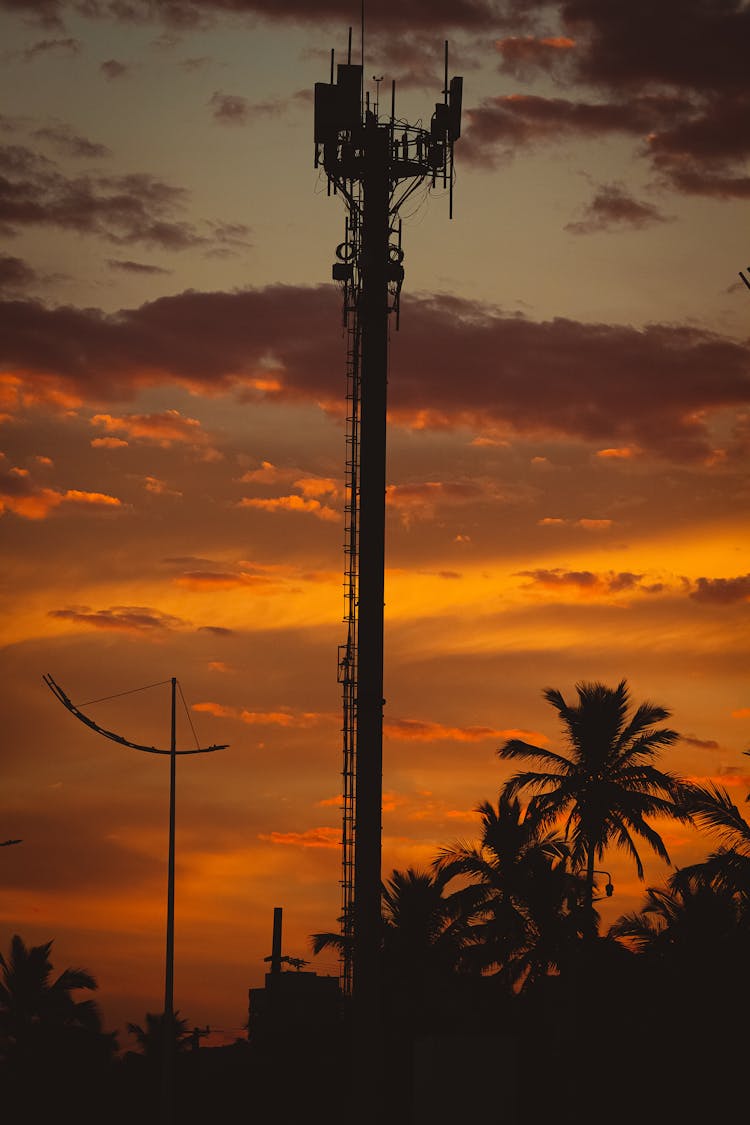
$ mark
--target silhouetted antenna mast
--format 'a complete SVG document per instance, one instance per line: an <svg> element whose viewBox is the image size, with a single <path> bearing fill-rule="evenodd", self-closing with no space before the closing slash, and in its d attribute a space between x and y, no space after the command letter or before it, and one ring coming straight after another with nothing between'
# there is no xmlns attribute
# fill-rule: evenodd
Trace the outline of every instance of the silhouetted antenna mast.
<svg viewBox="0 0 750 1125"><path fill-rule="evenodd" d="M355 1018L359 1025L378 1026L381 858L383 686L383 644L386 404L389 314L393 313L398 327L401 288L404 276L400 207L421 185L449 187L449 209L452 216L453 147L460 134L462 78L448 79L448 46L446 41L443 98L436 106L428 129L396 118L395 82L391 83L390 117L381 121L379 91L383 76L375 76L376 89L371 108L369 91L364 91L364 7L362 3L362 63L338 64L335 81L315 84L315 166L324 168L330 193L342 195L346 206L344 240L338 245L332 275L343 291L343 318L347 342L347 426L345 568L345 618L347 638L339 650L339 675L343 701L342 988L354 998Z"/></svg>

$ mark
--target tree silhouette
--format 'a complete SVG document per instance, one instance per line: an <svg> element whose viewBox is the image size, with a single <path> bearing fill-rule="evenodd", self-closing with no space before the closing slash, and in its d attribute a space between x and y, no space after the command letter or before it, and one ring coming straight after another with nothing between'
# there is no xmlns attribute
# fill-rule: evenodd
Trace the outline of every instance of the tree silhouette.
<svg viewBox="0 0 750 1125"><path fill-rule="evenodd" d="M13 935L8 956L0 955L0 1074L3 1091L3 1107L11 1120L32 1122L70 1117L82 1123L100 1120L97 1103L106 1089L117 1044L115 1033L103 1033L99 1007L92 999L79 1000L72 994L80 990L94 991L98 985L92 975L83 968L68 968L55 977L50 960L52 941L28 948L19 935Z"/></svg>
<svg viewBox="0 0 750 1125"><path fill-rule="evenodd" d="M487 801L477 807L483 829L479 846L458 842L440 850L433 867L449 878L468 878L468 886L454 892L457 903L464 903L464 916L474 917L472 952L482 971L499 971L513 988L563 966L570 941L576 936L582 883L566 869L569 847L559 831L546 825L528 810L522 811L520 800L502 792L496 809Z"/></svg>
<svg viewBox="0 0 750 1125"><path fill-rule="evenodd" d="M679 739L677 731L656 725L669 717L670 711L646 701L630 713L627 683L623 679L614 690L598 682L577 684L578 705L569 705L558 690L549 688L542 694L558 713L564 729L569 755L538 747L517 739L508 740L497 752L505 760L530 760L541 769L517 772L507 781L503 791L511 797L523 791L531 793L529 812L547 826L563 821L565 834L570 843L573 870L585 872L588 936L596 937L597 925L593 906L596 862L602 860L609 845L624 849L634 861L639 879L643 879L643 865L633 837L641 837L666 864L671 862L662 838L645 818L656 815L686 822L691 819L685 805L685 783L673 774L659 770L652 764L659 753Z"/></svg>
<svg viewBox="0 0 750 1125"><path fill-rule="evenodd" d="M41 1032L52 1030L83 1030L95 1033L101 1033L101 1018L98 1006L93 1000L77 1001L71 994L78 990L95 990L98 984L87 970L79 968L67 968L52 981L52 965L49 958L53 940L38 946L27 947L19 935L13 935L8 959L0 953L0 1024L4 1038L13 1046L19 1048L27 1044Z"/></svg>
<svg viewBox="0 0 750 1125"><path fill-rule="evenodd" d="M165 1036L165 1018L164 1013L156 1013L146 1012L144 1025L128 1022L126 1026L128 1033L134 1037L141 1053L149 1060L160 1063L164 1050ZM179 1012L175 1011L174 1016L171 1021L173 1028L175 1050L184 1052L191 1044L191 1033L188 1020L179 1017Z"/></svg>

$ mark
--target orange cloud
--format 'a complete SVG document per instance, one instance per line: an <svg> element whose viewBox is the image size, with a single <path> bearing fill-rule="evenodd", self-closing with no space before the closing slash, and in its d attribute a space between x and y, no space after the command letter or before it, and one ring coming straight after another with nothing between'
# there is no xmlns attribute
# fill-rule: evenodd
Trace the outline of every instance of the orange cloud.
<svg viewBox="0 0 750 1125"><path fill-rule="evenodd" d="M163 495L177 497L181 497L182 493L176 490L170 489L165 482L155 477L147 476L144 481L144 485L146 490L156 495Z"/></svg>
<svg viewBox="0 0 750 1125"><path fill-rule="evenodd" d="M567 519L556 517L546 517L537 521L538 526L572 526L594 531L608 529L613 525L614 521L610 519L602 518L597 519L593 518L582 518L572 521Z"/></svg>
<svg viewBox="0 0 750 1125"><path fill-rule="evenodd" d="M473 742L489 739L501 741L512 738L522 738L526 740L548 742L547 738L538 732L491 728L482 726L456 727L433 722L408 719L386 721L384 725L384 734L389 737L405 741L423 741L428 742L444 740L450 740L462 742Z"/></svg>
<svg viewBox="0 0 750 1125"><path fill-rule="evenodd" d="M48 488L40 488L33 483L27 470L13 467L0 478L0 512L9 511L29 520L43 520L53 511L63 505L93 508L121 508L121 501L116 497L102 493L71 489L64 492Z"/></svg>
<svg viewBox="0 0 750 1125"><path fill-rule="evenodd" d="M614 521L610 519L598 519L582 518L577 520L575 525L585 529L586 530L605 530L611 527Z"/></svg>
<svg viewBox="0 0 750 1125"><path fill-rule="evenodd" d="M307 848L317 848L336 849L341 846L341 829L329 827L321 827L306 830L302 832L283 832L273 831L267 834L259 833L257 838L272 843Z"/></svg>
<svg viewBox="0 0 750 1125"><path fill-rule="evenodd" d="M329 494L336 496L339 491L339 484L331 478L313 477L307 477L295 481L294 485L305 497L315 497Z"/></svg>
<svg viewBox="0 0 750 1125"><path fill-rule="evenodd" d="M731 717L736 718L750 718L750 707L746 707L731 711Z"/></svg>
<svg viewBox="0 0 750 1125"><path fill-rule="evenodd" d="M166 449L174 444L205 445L209 440L197 419L184 416L177 410L171 409L160 413L148 414L134 414L117 417L110 414L96 414L90 419L91 425L100 427L109 432L122 432L132 439L140 439L155 443Z"/></svg>
<svg viewBox="0 0 750 1125"><path fill-rule="evenodd" d="M227 706L211 701L192 704L192 710L211 714L215 717L229 718L237 720L249 725L273 725L291 728L309 728L317 725L321 722L328 722L335 718L338 722L338 717L324 713L308 712L294 713L291 709L287 710L260 712L252 712L242 708Z"/></svg>
<svg viewBox="0 0 750 1125"><path fill-rule="evenodd" d="M238 503L238 507L245 507L268 511L281 511L300 512L311 514L320 519L330 521L339 521L340 515L329 507L321 504L317 499L308 499L295 495L289 495L273 498L242 498Z"/></svg>
<svg viewBox="0 0 750 1125"><path fill-rule="evenodd" d="M603 459L629 459L634 456L635 450L631 447L626 447L616 448L606 448L596 451L596 457Z"/></svg>
<svg viewBox="0 0 750 1125"><path fill-rule="evenodd" d="M101 438L95 438L91 440L90 444L92 448L104 448L109 449L124 448L129 446L129 442L121 438L111 437L105 437Z"/></svg>

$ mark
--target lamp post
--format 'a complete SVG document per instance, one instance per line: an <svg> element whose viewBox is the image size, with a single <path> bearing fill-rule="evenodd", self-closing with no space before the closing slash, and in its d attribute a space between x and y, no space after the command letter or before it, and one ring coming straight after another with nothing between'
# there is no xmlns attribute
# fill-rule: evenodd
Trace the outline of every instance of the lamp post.
<svg viewBox="0 0 750 1125"><path fill-rule="evenodd" d="M611 875L607 870L594 869L591 874L603 874L607 876L608 880L607 884L605 884L605 893L607 897L611 897L614 891L614 887Z"/></svg>
<svg viewBox="0 0 750 1125"><path fill-rule="evenodd" d="M122 745L144 752L170 756L170 766L168 859L164 1012L163 1021L164 1043L162 1079L162 1119L165 1125L171 1125L174 1120L174 1064L175 1058L174 963L175 818L176 802L176 755L207 753L226 748L226 744L186 750L176 750L176 700L177 678L171 677L171 701L170 746L169 750L138 744L102 727L79 709L50 675L46 674L42 678L53 693L73 715L96 732Z"/></svg>

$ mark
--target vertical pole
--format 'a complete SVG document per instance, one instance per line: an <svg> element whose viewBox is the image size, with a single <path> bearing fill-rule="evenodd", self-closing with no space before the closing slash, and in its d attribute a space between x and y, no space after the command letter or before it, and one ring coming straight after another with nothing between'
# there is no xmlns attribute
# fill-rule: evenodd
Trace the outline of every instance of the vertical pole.
<svg viewBox="0 0 750 1125"><path fill-rule="evenodd" d="M162 1118L166 1125L171 1125L174 1119L174 1074L176 1049L174 1027L174 900L175 864L176 717L176 677L171 678L170 783L167 908L165 974L163 1078L162 1095Z"/></svg>
<svg viewBox="0 0 750 1125"><path fill-rule="evenodd" d="M272 954L271 959L271 974L277 974L281 972L282 940L282 907L274 907L273 922Z"/></svg>
<svg viewBox="0 0 750 1125"><path fill-rule="evenodd" d="M385 524L388 309L387 271L389 226L389 128L379 128L372 112L365 117L364 150L362 253L362 290L359 308L362 339L362 360L360 445L360 555L358 637L356 800L354 899L353 1005L356 1061L354 1069L358 1105L357 1125L381 1121L382 1039L380 994L382 791L384 552Z"/></svg>

